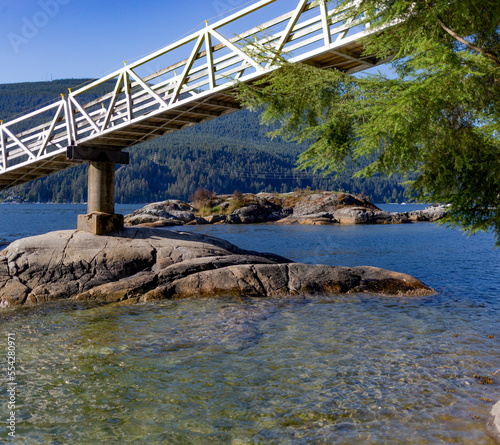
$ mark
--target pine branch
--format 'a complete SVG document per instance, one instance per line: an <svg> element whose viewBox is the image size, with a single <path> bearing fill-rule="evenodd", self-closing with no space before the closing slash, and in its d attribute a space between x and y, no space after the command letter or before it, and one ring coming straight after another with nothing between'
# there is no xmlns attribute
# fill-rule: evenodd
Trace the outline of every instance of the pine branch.
<svg viewBox="0 0 500 445"><path fill-rule="evenodd" d="M500 66L500 60L492 51L487 51L472 44L465 39L460 36L451 29L441 20L439 16L436 16L441 26L447 33L466 46L471 49L486 56L488 58L494 61L495 65Z"/></svg>
<svg viewBox="0 0 500 445"><path fill-rule="evenodd" d="M470 49L481 54L482 54L494 62L496 66L500 67L500 59L491 51L485 50L469 42L458 34L445 24L443 20L436 14L436 17L439 23L443 30L455 39ZM431 5L430 5L428 0L424 0L428 8L432 12L434 12Z"/></svg>

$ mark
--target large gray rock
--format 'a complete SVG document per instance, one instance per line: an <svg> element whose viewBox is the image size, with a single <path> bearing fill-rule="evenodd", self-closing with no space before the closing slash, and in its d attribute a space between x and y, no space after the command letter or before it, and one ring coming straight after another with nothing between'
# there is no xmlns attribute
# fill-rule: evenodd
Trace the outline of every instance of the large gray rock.
<svg viewBox="0 0 500 445"><path fill-rule="evenodd" d="M65 299L80 300L93 300L109 302L127 300L140 301L191 296L214 296L224 294L254 296L282 296L299 293L329 293L364 292L397 295L429 295L434 291L411 276L371 267L343 267L297 264L279 256L242 250L226 241L202 235L147 228L129 228L112 236L97 236L81 231L61 231L15 241L0 253L0 307L10 307Z"/></svg>
<svg viewBox="0 0 500 445"><path fill-rule="evenodd" d="M343 224L347 225L360 224L398 224L411 222L405 214L387 212L379 210L373 210L362 207L348 207L328 212L323 212L315 214L296 215L294 214L279 221L280 224L305 224L310 225Z"/></svg>
<svg viewBox="0 0 500 445"><path fill-rule="evenodd" d="M311 224L315 225L330 224L397 224L410 222L406 214L391 213L383 211L367 200L347 193L336 193L324 192L309 195L302 198L296 203L292 215L279 221L282 224Z"/></svg>
<svg viewBox="0 0 500 445"><path fill-rule="evenodd" d="M234 211L232 215L237 215L242 223L257 223L275 220L280 218L279 207L276 206L266 201L262 203L252 204L241 208Z"/></svg>
<svg viewBox="0 0 500 445"><path fill-rule="evenodd" d="M163 226L182 225L195 221L194 208L188 204L178 200L169 200L165 201L149 204L140 209L136 210L125 218L125 223L130 226L149 225L159 225Z"/></svg>
<svg viewBox="0 0 500 445"><path fill-rule="evenodd" d="M443 206L431 206L422 210L418 210L407 213L408 218L412 221L421 222L428 222L428 221L432 222L437 221L444 218L447 214L447 209Z"/></svg>
<svg viewBox="0 0 500 445"><path fill-rule="evenodd" d="M289 225L293 224L312 225L328 225L340 222L334 218L333 214L324 212L320 212L322 213L307 215L302 215L296 216L292 215L277 221L278 224Z"/></svg>
<svg viewBox="0 0 500 445"><path fill-rule="evenodd" d="M500 445L500 401L498 401L493 407L490 414L486 428L488 435L494 439L496 443Z"/></svg>
<svg viewBox="0 0 500 445"><path fill-rule="evenodd" d="M325 192L321 193L315 193L304 197L299 200L294 207L293 212L293 216L297 216L312 215L322 213L332 213L340 209L348 207L361 207L368 210L380 210L379 208L367 200L345 193L338 193Z"/></svg>
<svg viewBox="0 0 500 445"><path fill-rule="evenodd" d="M350 207L337 210L333 212L333 218L341 224L391 224L410 223L409 219L398 213L394 213L378 210L372 210L362 207Z"/></svg>

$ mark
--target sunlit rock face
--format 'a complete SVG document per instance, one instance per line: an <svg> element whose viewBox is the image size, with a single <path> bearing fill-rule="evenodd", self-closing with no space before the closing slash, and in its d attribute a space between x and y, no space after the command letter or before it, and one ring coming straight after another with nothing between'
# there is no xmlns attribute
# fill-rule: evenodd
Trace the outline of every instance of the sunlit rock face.
<svg viewBox="0 0 500 445"><path fill-rule="evenodd" d="M276 255L243 250L223 240L203 235L148 228L127 228L123 231L105 236L98 236L82 231L59 231L15 241L0 253L0 306L5 307L28 305L57 300L88 300L110 302L127 300L144 301L199 296L241 295L250 297L283 296L299 294L352 293L371 293L415 296L432 294L433 290L411 276L372 267L341 267L295 263Z"/></svg>
<svg viewBox="0 0 500 445"><path fill-rule="evenodd" d="M383 211L365 198L347 193L340 193L324 191L310 192L299 191L282 194L272 194L268 193L213 196L211 200L203 205L195 203L188 204L177 200L171 200L149 204L125 216L125 222L128 226L149 227L166 227L176 225L268 223L317 225L340 224L397 224L424 221L436 221L443 218L447 212L444 207L431 207L411 212L394 213Z"/></svg>

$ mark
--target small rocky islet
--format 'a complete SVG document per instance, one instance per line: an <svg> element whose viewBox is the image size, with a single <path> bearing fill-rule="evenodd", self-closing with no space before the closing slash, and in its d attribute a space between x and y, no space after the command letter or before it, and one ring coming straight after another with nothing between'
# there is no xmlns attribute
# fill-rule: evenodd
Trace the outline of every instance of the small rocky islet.
<svg viewBox="0 0 500 445"><path fill-rule="evenodd" d="M444 218L447 212L445 206L430 206L425 209L408 212L385 212L365 198L351 194L321 191L311 192L298 191L284 194L271 193L220 195L210 194L210 192L201 193L201 197L197 198L195 193L191 204L178 200L170 200L149 204L125 216L125 223L130 226L153 227L162 227L182 225L270 223L281 224L303 224L318 225L341 224L400 224L416 222L433 222Z"/></svg>

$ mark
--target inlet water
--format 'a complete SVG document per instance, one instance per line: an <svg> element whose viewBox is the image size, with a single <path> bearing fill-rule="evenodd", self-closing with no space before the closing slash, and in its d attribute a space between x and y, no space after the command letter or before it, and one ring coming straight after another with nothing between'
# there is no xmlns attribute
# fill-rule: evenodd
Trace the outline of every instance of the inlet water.
<svg viewBox="0 0 500 445"><path fill-rule="evenodd" d="M15 332L17 340L19 414L17 428L18 443L45 443L288 444L493 444L483 430L491 406L500 396L500 359L498 319L500 306L500 251L493 250L494 237L488 234L468 238L458 231L426 223L407 225L375 226L195 226L174 228L218 236L247 249L273 252L300 262L342 265L373 265L412 274L437 290L436 296L414 299L363 295L303 297L276 299L251 298L193 299L138 305L78 305L58 304L0 312L4 341L0 341L0 350L5 358L6 332ZM35 234L33 220L44 231L75 226L75 206L1 206L1 239L11 242L13 234L5 230L10 212L24 211L25 227L18 223L15 234ZM490 376L493 384L481 384L477 376ZM8 420L6 403L0 403L2 419ZM8 436L3 428L1 442Z"/></svg>

